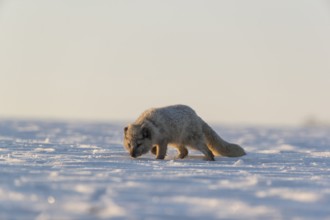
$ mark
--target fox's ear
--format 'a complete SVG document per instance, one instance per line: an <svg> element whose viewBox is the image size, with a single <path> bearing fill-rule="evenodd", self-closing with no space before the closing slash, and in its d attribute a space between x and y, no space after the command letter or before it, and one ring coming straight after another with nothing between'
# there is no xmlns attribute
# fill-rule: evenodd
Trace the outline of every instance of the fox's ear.
<svg viewBox="0 0 330 220"><path fill-rule="evenodd" d="M151 133L149 129L150 128L144 127L142 129L142 135L144 139L146 138L151 139Z"/></svg>
<svg viewBox="0 0 330 220"><path fill-rule="evenodd" d="M124 133L126 134L128 129L127 125L124 129Z"/></svg>

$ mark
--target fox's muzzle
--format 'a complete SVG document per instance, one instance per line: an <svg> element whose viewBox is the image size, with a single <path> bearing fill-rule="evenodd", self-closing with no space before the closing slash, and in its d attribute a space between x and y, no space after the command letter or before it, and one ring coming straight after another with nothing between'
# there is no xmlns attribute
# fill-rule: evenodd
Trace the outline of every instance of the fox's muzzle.
<svg viewBox="0 0 330 220"><path fill-rule="evenodd" d="M137 156L136 152L133 148L130 152L131 157L136 158Z"/></svg>

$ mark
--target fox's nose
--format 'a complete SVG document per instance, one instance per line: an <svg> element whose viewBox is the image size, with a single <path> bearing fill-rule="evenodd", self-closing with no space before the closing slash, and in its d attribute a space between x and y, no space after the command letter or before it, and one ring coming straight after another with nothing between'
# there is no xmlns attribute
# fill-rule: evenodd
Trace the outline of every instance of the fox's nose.
<svg viewBox="0 0 330 220"><path fill-rule="evenodd" d="M131 157L136 158L137 156L136 157L136 153L133 149L130 153Z"/></svg>

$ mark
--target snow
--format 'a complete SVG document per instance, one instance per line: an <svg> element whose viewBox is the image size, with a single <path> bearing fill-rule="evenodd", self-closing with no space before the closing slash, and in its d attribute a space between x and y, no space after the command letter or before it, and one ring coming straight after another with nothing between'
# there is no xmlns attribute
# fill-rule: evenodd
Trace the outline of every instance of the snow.
<svg viewBox="0 0 330 220"><path fill-rule="evenodd" d="M250 126L239 127L227 126L212 126L226 140L240 144L245 148L248 154L239 158L216 157L216 161L204 161L200 152L190 151L189 157L183 160L175 159L176 151L171 148L165 160L155 160L153 155L148 154L136 159L131 159L122 146L122 130L125 124L115 123L95 123L7 120L1 119L0 124L0 219L34 219L38 220L59 219L242 219L330 219L330 128L324 127L278 128Z"/></svg>

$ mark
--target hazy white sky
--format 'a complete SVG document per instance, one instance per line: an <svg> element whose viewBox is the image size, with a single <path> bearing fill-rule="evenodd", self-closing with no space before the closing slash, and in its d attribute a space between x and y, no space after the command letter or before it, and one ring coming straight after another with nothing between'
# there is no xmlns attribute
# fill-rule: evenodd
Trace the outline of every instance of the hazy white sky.
<svg viewBox="0 0 330 220"><path fill-rule="evenodd" d="M214 122L266 124L296 124L311 115L330 122L330 2L326 0L223 0L162 0L118 1L48 0L0 0L0 117L26 117L118 120L135 118L146 108L180 103L192 106L204 119Z"/></svg>

